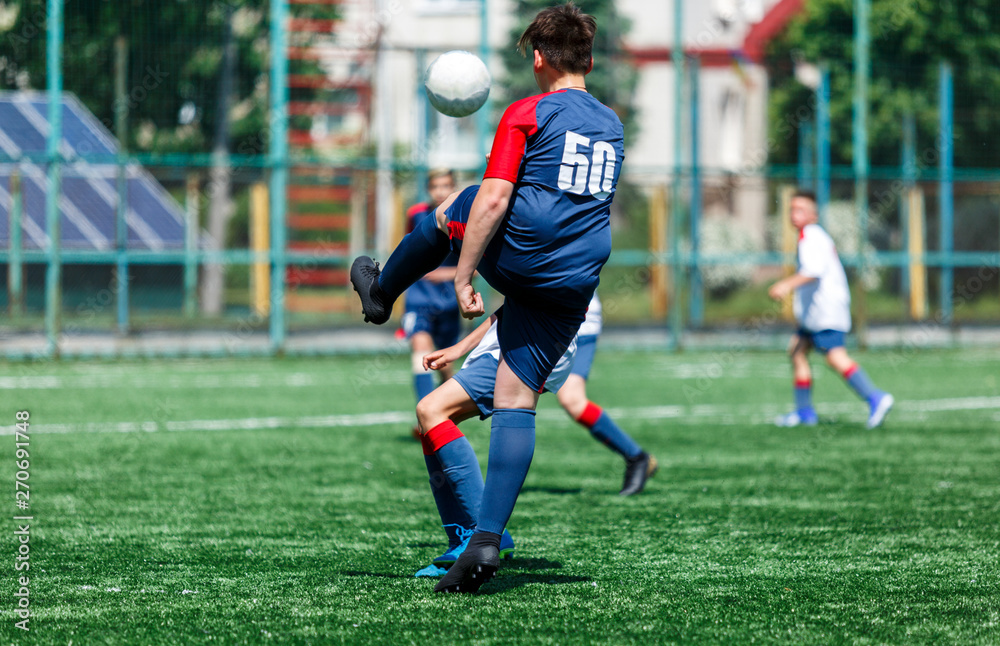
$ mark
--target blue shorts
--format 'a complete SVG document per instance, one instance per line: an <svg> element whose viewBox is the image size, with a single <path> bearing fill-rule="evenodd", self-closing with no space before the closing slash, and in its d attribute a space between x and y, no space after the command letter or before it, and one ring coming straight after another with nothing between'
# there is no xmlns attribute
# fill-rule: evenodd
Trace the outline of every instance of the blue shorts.
<svg viewBox="0 0 1000 646"><path fill-rule="evenodd" d="M460 371L453 377L466 392L479 409L480 419L484 420L492 416L494 409L494 394L498 362L491 354L483 354L465 363Z"/></svg>
<svg viewBox="0 0 1000 646"><path fill-rule="evenodd" d="M585 380L588 378L595 355L598 335L577 336L577 350L570 373L581 377Z"/></svg>
<svg viewBox="0 0 1000 646"><path fill-rule="evenodd" d="M844 332L835 330L824 330L817 332L813 332L800 328L797 333L800 337L809 341L821 353L826 354L834 348L844 347L846 335Z"/></svg>
<svg viewBox="0 0 1000 646"><path fill-rule="evenodd" d="M498 311L498 338L502 357L518 378L536 392L542 392L546 380L561 357L565 353L586 317L586 313L592 293L576 309L564 306L550 307L543 295L536 295L510 282L495 270L497 254L503 243L502 233L498 232L491 241L477 270L491 286L505 296L504 306ZM466 221L479 186L473 186L462 191L446 212L452 251L460 255Z"/></svg>
<svg viewBox="0 0 1000 646"><path fill-rule="evenodd" d="M407 339L420 332L425 332L431 335L435 348L439 349L448 347L457 343L460 337L461 327L461 318L460 313L457 309L439 310L432 308L418 308L413 310L406 310L402 319L402 325Z"/></svg>
<svg viewBox="0 0 1000 646"><path fill-rule="evenodd" d="M493 414L494 394L498 362L492 355L484 354L464 364L459 372L452 377L459 383L479 409L481 419L486 419Z"/></svg>

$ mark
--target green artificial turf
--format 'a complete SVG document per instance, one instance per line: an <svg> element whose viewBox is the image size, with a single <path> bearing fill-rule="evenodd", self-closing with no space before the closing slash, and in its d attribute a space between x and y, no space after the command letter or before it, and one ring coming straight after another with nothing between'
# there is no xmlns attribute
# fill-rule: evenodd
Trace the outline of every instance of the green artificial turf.
<svg viewBox="0 0 1000 646"><path fill-rule="evenodd" d="M0 642L29 644L267 644L553 644L768 643L813 644L1000 644L1000 436L1000 351L870 353L856 355L877 383L893 391L899 403L883 429L864 430L865 406L829 371L816 364L815 397L825 423L810 429L777 429L768 420L790 406L790 376L783 356L735 351L692 355L599 351L589 391L660 462L661 470L641 496L618 498L623 462L559 412L551 394L542 398L534 463L509 526L518 551L480 595L434 595L432 580L411 577L444 547L419 445L409 437L408 412L412 407L407 358L386 356L305 360L173 361L102 363L5 364L0 379L4 404L0 477L8 492L8 517L21 513L14 508L14 410L30 410L30 633L14 628L16 523L8 521L2 539ZM463 425L485 466L489 425L472 420ZM388 424L370 415L396 411Z"/></svg>

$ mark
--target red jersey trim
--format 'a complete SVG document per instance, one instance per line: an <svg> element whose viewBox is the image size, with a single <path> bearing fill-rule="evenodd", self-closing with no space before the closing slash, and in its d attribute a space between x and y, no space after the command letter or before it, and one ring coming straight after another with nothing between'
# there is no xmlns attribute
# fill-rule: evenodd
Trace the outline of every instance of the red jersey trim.
<svg viewBox="0 0 1000 646"><path fill-rule="evenodd" d="M510 105L505 112L497 129L484 178L496 178L516 183L525 151L527 139L537 132L536 108L539 101L549 94L541 94L518 101Z"/></svg>
<svg viewBox="0 0 1000 646"><path fill-rule="evenodd" d="M455 222L448 222L449 238L461 241L464 240L465 229L466 227L465 223Z"/></svg>
<svg viewBox="0 0 1000 646"><path fill-rule="evenodd" d="M413 205L407 210L406 215L409 219L413 217L419 213L429 210L429 204L422 202Z"/></svg>

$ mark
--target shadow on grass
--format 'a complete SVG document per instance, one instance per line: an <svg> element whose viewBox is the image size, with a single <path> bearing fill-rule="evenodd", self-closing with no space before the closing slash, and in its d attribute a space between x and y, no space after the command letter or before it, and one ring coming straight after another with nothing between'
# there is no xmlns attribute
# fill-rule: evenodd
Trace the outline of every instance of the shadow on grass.
<svg viewBox="0 0 1000 646"><path fill-rule="evenodd" d="M480 594L486 595L497 594L530 584L558 585L591 581L591 577L555 574L550 574L542 572L536 573L517 573L509 572L505 575L502 569L498 576L480 590Z"/></svg>
<svg viewBox="0 0 1000 646"><path fill-rule="evenodd" d="M521 493L543 493L555 495L573 495L581 493L582 488L574 488L570 489L564 488L531 486L526 486L521 489Z"/></svg>
<svg viewBox="0 0 1000 646"><path fill-rule="evenodd" d="M558 562L542 558L515 558L501 561L501 571L506 570L533 570L556 569L562 568L562 564Z"/></svg>
<svg viewBox="0 0 1000 646"><path fill-rule="evenodd" d="M390 573L373 572L363 571L346 570L339 573L345 576L360 577L390 578L392 579L408 579L413 578L413 575L406 575Z"/></svg>

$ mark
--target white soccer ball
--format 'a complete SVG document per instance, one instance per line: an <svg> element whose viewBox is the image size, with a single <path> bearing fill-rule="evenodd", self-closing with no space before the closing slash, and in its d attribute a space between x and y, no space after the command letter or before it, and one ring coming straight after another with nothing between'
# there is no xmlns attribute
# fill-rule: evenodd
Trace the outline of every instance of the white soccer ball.
<svg viewBox="0 0 1000 646"><path fill-rule="evenodd" d="M481 59L467 51L453 50L440 55L428 67L425 79L425 86L430 102L434 108L443 114L453 117L465 117L475 112L484 105L489 95L491 84L491 77L487 68Z"/></svg>

